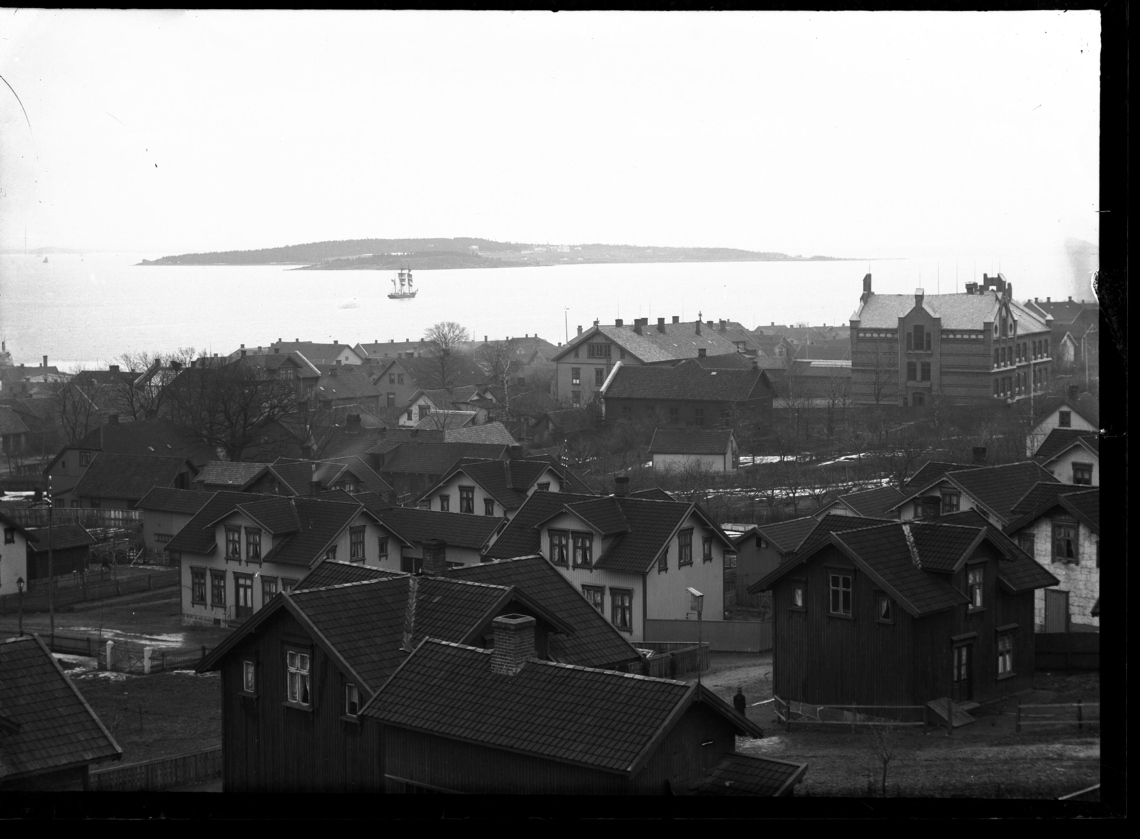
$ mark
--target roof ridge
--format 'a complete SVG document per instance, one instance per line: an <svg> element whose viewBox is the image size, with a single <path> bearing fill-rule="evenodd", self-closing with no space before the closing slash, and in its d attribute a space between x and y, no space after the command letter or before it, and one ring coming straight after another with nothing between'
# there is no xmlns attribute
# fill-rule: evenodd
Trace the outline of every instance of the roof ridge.
<svg viewBox="0 0 1140 839"><path fill-rule="evenodd" d="M412 576L408 583L409 588L408 592L404 618L402 641L400 650L410 652L415 649L414 641L414 631L415 611L418 589L418 577Z"/></svg>
<svg viewBox="0 0 1140 839"><path fill-rule="evenodd" d="M683 681L658 677L654 677L620 671L568 663L535 659L535 663L555 667L598 673L603 673L618 676L625 678L660 683L675 684L688 688L688 683Z"/></svg>

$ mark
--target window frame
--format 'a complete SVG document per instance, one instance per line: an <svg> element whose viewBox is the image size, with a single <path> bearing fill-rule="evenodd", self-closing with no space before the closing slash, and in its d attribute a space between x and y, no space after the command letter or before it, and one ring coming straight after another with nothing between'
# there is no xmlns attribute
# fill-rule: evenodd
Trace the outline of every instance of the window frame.
<svg viewBox="0 0 1140 839"><path fill-rule="evenodd" d="M549 560L554 565L568 568L570 561L570 531L559 529L548 529Z"/></svg>
<svg viewBox="0 0 1140 839"><path fill-rule="evenodd" d="M595 388L599 388L603 386L605 382L605 376L606 372L604 367L595 367L595 380L594 384Z"/></svg>
<svg viewBox="0 0 1140 839"><path fill-rule="evenodd" d="M258 679L256 659L243 659L241 669L242 682L239 691L239 695L250 698L257 698L257 687Z"/></svg>
<svg viewBox="0 0 1140 839"><path fill-rule="evenodd" d="M245 527L246 562L261 562L261 529L256 527ZM255 537L251 541L251 536Z"/></svg>
<svg viewBox="0 0 1140 839"><path fill-rule="evenodd" d="M1072 479L1073 485L1086 486L1092 486L1093 472L1094 464L1090 462L1082 462L1074 461L1071 463L1073 472Z"/></svg>
<svg viewBox="0 0 1140 839"><path fill-rule="evenodd" d="M15 544L15 527L5 527L4 530L4 544Z"/></svg>
<svg viewBox="0 0 1140 839"><path fill-rule="evenodd" d="M1011 678L1017 675L1014 665L1015 635L1016 629L998 629L996 632L995 651L997 658L997 670L996 679L1001 680Z"/></svg>
<svg viewBox="0 0 1140 839"><path fill-rule="evenodd" d="M1052 559L1053 564L1060 562L1080 566L1079 525L1075 520L1063 519L1052 520L1052 538L1053 542ZM1062 539L1070 542L1071 554L1066 556L1064 551L1058 551L1059 544ZM1060 535L1059 530L1071 530L1071 536Z"/></svg>
<svg viewBox="0 0 1140 839"><path fill-rule="evenodd" d="M607 342L589 342L587 345L587 358L603 358L608 359L612 357L612 345Z"/></svg>
<svg viewBox="0 0 1140 839"><path fill-rule="evenodd" d="M312 648L307 646L292 644L286 644L284 649L286 685L284 705L299 710L312 711L313 690L312 685ZM304 677L296 680L297 689L294 690L294 674ZM296 655L296 664L290 659Z"/></svg>
<svg viewBox="0 0 1140 839"><path fill-rule="evenodd" d="M592 553L593 533L589 532L571 531L570 535L571 539L571 564L573 568L579 568L592 569Z"/></svg>
<svg viewBox="0 0 1140 839"><path fill-rule="evenodd" d="M966 594L970 601L966 612L971 613L983 611L986 607L985 588L986 576L985 572L986 568L984 561L966 565Z"/></svg>
<svg viewBox="0 0 1140 839"><path fill-rule="evenodd" d="M210 607L226 609L226 579L227 575L225 569L209 569L210 585Z"/></svg>
<svg viewBox="0 0 1140 839"><path fill-rule="evenodd" d="M263 607L271 601L272 597L281 591L279 578L276 576L261 575L261 581L262 603Z"/></svg>
<svg viewBox="0 0 1140 839"><path fill-rule="evenodd" d="M240 562L242 555L242 527L239 525L224 525L225 541L226 548L224 556L226 560L236 559Z"/></svg>
<svg viewBox="0 0 1140 839"><path fill-rule="evenodd" d="M1035 558L1036 534L1032 529L1016 534L1015 541L1019 548L1030 556Z"/></svg>
<svg viewBox="0 0 1140 839"><path fill-rule="evenodd" d="M712 549L714 540L712 535L704 535L702 541L702 562L712 562L714 558Z"/></svg>
<svg viewBox="0 0 1140 839"><path fill-rule="evenodd" d="M208 593L208 587L207 582L208 578L207 569L204 567L196 567L192 566L190 569L191 575L191 603L204 606L208 605L207 597ZM198 598L199 583L201 594Z"/></svg>
<svg viewBox="0 0 1140 839"><path fill-rule="evenodd" d="M459 512L462 514L474 514L474 500L475 486L458 486L459 500Z"/></svg>
<svg viewBox="0 0 1140 839"><path fill-rule="evenodd" d="M828 611L829 616L850 619L854 618L853 612L854 590L853 584L854 578L854 569L827 568L829 590ZM846 611L844 607L844 595L846 595Z"/></svg>
<svg viewBox="0 0 1140 839"><path fill-rule="evenodd" d="M365 546L366 532L366 525L357 525L349 528L350 547L349 562L366 562L366 550Z"/></svg>
<svg viewBox="0 0 1140 839"><path fill-rule="evenodd" d="M580 386L581 382L581 367L571 367L571 386Z"/></svg>
<svg viewBox="0 0 1140 839"><path fill-rule="evenodd" d="M353 683L345 681L342 693L343 698L342 715L342 719L348 722L359 722L360 711L362 706L359 688ZM351 710L355 702L355 711Z"/></svg>
<svg viewBox="0 0 1140 839"><path fill-rule="evenodd" d="M946 515L959 512L961 505L961 493L958 489L945 488L940 491L940 515Z"/></svg>
<svg viewBox="0 0 1140 839"><path fill-rule="evenodd" d="M678 567L693 565L692 544L694 528L690 527L682 529L678 533L677 539L678 549Z"/></svg>
<svg viewBox="0 0 1140 839"><path fill-rule="evenodd" d="M377 537L378 557L378 561L383 562L388 558L388 541L389 537L386 535L380 535Z"/></svg>
<svg viewBox="0 0 1140 839"><path fill-rule="evenodd" d="M605 587L583 584L581 587L584 598L601 614L604 616L605 612L604 608L605 604ZM594 597L594 596L596 596L596 603Z"/></svg>
<svg viewBox="0 0 1140 839"><path fill-rule="evenodd" d="M484 502L484 516L495 516L494 508L495 504L494 498L483 498Z"/></svg>
<svg viewBox="0 0 1140 839"><path fill-rule="evenodd" d="M792 590L789 610L794 611L806 612L806 580L793 578L791 581L791 586Z"/></svg>
<svg viewBox="0 0 1140 839"><path fill-rule="evenodd" d="M1072 428L1072 412L1068 410L1060 410L1058 413L1058 428Z"/></svg>
<svg viewBox="0 0 1140 839"><path fill-rule="evenodd" d="M657 558L657 573L668 573L668 558L669 548L667 544Z"/></svg>
<svg viewBox="0 0 1140 839"><path fill-rule="evenodd" d="M885 591L875 590L874 594L875 600L875 622L879 624L889 625L893 625L895 621L894 605L890 597Z"/></svg>
<svg viewBox="0 0 1140 839"><path fill-rule="evenodd" d="M610 621L613 626L620 631L632 634L633 630L633 590L610 587L611 607Z"/></svg>
<svg viewBox="0 0 1140 839"><path fill-rule="evenodd" d="M448 493L438 494L438 499L440 507L439 512L450 512L450 494Z"/></svg>

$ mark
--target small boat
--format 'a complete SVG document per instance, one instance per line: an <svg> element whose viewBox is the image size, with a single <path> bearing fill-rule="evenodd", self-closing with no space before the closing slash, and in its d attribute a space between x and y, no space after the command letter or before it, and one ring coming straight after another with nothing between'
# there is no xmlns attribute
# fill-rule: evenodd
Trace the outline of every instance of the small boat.
<svg viewBox="0 0 1140 839"><path fill-rule="evenodd" d="M398 289L397 286L397 279L392 280L394 288L393 293L388 294L389 299L410 299L415 297L418 292L413 286L412 272L408 269L401 269L398 273Z"/></svg>
<svg viewBox="0 0 1140 839"><path fill-rule="evenodd" d="M45 256L43 260L43 263L48 263L49 261L49 259Z"/></svg>

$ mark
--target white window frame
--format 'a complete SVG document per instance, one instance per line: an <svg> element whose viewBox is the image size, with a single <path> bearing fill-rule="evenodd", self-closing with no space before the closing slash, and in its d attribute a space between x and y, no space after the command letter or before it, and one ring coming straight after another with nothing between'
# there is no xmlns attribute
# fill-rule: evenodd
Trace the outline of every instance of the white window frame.
<svg viewBox="0 0 1140 839"><path fill-rule="evenodd" d="M286 673L287 677L286 694L286 700L289 704L307 708L311 708L312 695L311 674L311 657L310 653L295 649L286 649Z"/></svg>

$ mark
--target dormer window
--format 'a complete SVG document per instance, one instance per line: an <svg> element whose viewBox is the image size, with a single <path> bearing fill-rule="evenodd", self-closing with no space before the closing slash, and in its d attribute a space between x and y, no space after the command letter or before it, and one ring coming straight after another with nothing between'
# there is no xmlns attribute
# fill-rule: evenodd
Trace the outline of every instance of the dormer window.
<svg viewBox="0 0 1140 839"><path fill-rule="evenodd" d="M593 535L588 533L572 533L573 553L573 567L590 568L592 563L592 549Z"/></svg>
<svg viewBox="0 0 1140 839"><path fill-rule="evenodd" d="M984 605L984 573L985 569L984 565L976 565L967 568L967 583L968 597L970 598L969 611L973 611L982 609Z"/></svg>
<svg viewBox="0 0 1140 839"><path fill-rule="evenodd" d="M247 561L261 561L261 532L259 528L245 528L246 544L246 557Z"/></svg>
<svg viewBox="0 0 1140 839"><path fill-rule="evenodd" d="M1072 412L1067 410L1061 410L1058 415L1058 423L1060 428L1072 428Z"/></svg>
<svg viewBox="0 0 1140 839"><path fill-rule="evenodd" d="M226 542L226 558L241 559L241 526L225 526Z"/></svg>

